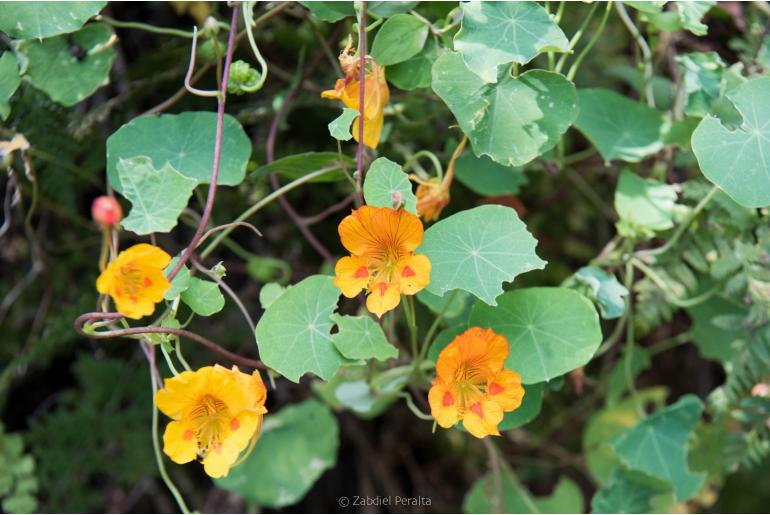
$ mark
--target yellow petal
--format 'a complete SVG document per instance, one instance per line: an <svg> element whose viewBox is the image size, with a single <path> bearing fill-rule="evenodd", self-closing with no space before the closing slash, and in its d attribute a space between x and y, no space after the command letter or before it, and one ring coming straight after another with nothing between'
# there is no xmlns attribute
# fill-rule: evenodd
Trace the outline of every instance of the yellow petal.
<svg viewBox="0 0 770 515"><path fill-rule="evenodd" d="M431 414L439 425L444 428L451 428L461 419L458 407L460 400L459 392L454 391L446 386L444 382L436 379L428 394L428 398L431 409Z"/></svg>
<svg viewBox="0 0 770 515"><path fill-rule="evenodd" d="M335 277L333 284L339 288L344 296L350 298L354 298L362 289L366 288L371 278L367 266L367 260L359 257L350 256L341 258L337 263L335 267Z"/></svg>
<svg viewBox="0 0 770 515"><path fill-rule="evenodd" d="M155 396L155 401L156 405L161 412L173 419L180 419L190 409L200 396L202 388L205 387L201 380L207 370L213 367L204 367L194 372L190 371L185 371L174 377L165 379L164 384L164 388L157 392Z"/></svg>
<svg viewBox="0 0 770 515"><path fill-rule="evenodd" d="M384 313L395 308L400 303L400 296L398 287L394 284L390 284L383 282L372 284L372 288L367 298L366 305L368 310L381 318Z"/></svg>
<svg viewBox="0 0 770 515"><path fill-rule="evenodd" d="M164 447L163 452L173 461L180 464L188 463L196 458L198 451L198 443L193 426L185 421L172 421L167 426L163 436Z"/></svg>
<svg viewBox="0 0 770 515"><path fill-rule="evenodd" d="M133 246L121 252L118 259L124 259L127 261L136 261L145 266L150 266L156 268L163 269L171 262L171 256L160 248L150 244L142 243Z"/></svg>
<svg viewBox="0 0 770 515"><path fill-rule="evenodd" d="M525 393L525 391L521 384L521 378L516 372L509 370L503 370L496 373L489 378L487 389L490 401L498 404L504 412L516 410L521 404Z"/></svg>
<svg viewBox="0 0 770 515"><path fill-rule="evenodd" d="M113 295L117 311L124 315L125 317L137 320L145 316L151 315L155 310L155 304L153 301L137 295L125 295L121 296Z"/></svg>
<svg viewBox="0 0 770 515"><path fill-rule="evenodd" d="M240 452L248 445L250 441L261 428L263 415L250 411L244 411L231 419L229 427L231 431L225 439L230 444Z"/></svg>
<svg viewBox="0 0 770 515"><path fill-rule="evenodd" d="M233 442L225 441L217 444L211 449L207 451L206 455L203 461L204 469L206 474L213 478L224 477L228 475L230 467L234 464L238 457L239 451Z"/></svg>
<svg viewBox="0 0 770 515"><path fill-rule="evenodd" d="M431 264L427 256L421 254L413 255L401 261L398 268L400 289L403 294L412 295L426 287L430 281Z"/></svg>
<svg viewBox="0 0 770 515"><path fill-rule="evenodd" d="M469 433L478 438L482 438L491 435L500 436L497 427L503 418L503 412L500 406L494 402L490 402L484 397L480 397L471 401L466 408L463 419L463 426Z"/></svg>

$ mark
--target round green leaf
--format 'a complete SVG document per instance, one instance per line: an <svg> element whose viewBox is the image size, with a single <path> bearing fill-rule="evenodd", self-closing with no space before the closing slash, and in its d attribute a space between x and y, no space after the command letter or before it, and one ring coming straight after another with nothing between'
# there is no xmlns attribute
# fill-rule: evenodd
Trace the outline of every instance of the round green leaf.
<svg viewBox="0 0 770 515"><path fill-rule="evenodd" d="M354 2L350 1L300 1L299 3L310 10L311 14L317 19L328 22L335 22L349 16L355 16Z"/></svg>
<svg viewBox="0 0 770 515"><path fill-rule="evenodd" d="M416 7L419 3L419 1L409 1L387 0L381 1L372 1L367 3L367 12L381 18L387 18L396 14L408 12Z"/></svg>
<svg viewBox="0 0 770 515"><path fill-rule="evenodd" d="M109 181L117 191L122 192L123 186L117 171L118 160L139 156L148 156L156 167L162 167L167 163L186 177L195 180L197 184L209 183L214 157L214 145L216 129L216 112L186 112L175 115L145 116L139 117L124 125L107 140L107 172ZM238 121L230 115L224 117L222 149L218 180L219 185L237 185L243 180L248 160L251 153L251 143Z"/></svg>
<svg viewBox="0 0 770 515"><path fill-rule="evenodd" d="M607 89L596 88L579 90L577 94L580 111L574 126L583 133L598 150L606 162L616 159L631 162L638 162L643 158L659 151L663 147L662 136L664 118L661 113L647 106Z"/></svg>
<svg viewBox="0 0 770 515"><path fill-rule="evenodd" d="M726 94L744 118L740 128L731 131L723 126L717 118L709 116L703 119L694 132L692 138L692 147L702 171L705 176L741 205L752 208L770 205L770 124L767 123L770 118L770 76L749 81Z"/></svg>
<svg viewBox="0 0 770 515"><path fill-rule="evenodd" d="M407 14L396 14L387 20L378 31L372 45L371 54L379 65L388 66L405 61L419 53L426 41L428 34L428 26L413 15Z"/></svg>
<svg viewBox="0 0 770 515"><path fill-rule="evenodd" d="M398 349L389 342L379 325L370 316L352 316L335 314L331 317L333 322L337 324L338 332L332 335L332 341L339 352L346 358L354 360L375 358L381 362L398 356Z"/></svg>
<svg viewBox="0 0 770 515"><path fill-rule="evenodd" d="M455 174L458 180L473 191L482 196L489 196L509 194L516 195L522 186L529 182L523 171L519 169L501 165L496 163L486 156L478 157L469 152L464 152L456 162Z"/></svg>
<svg viewBox="0 0 770 515"><path fill-rule="evenodd" d="M454 38L454 48L461 53L468 68L489 84L498 81L498 65L514 62L525 64L545 50L568 51L569 43L559 26L555 24L545 9L536 2L499 2L475 1L462 4L463 16L461 29Z"/></svg>
<svg viewBox="0 0 770 515"><path fill-rule="evenodd" d="M314 274L289 288L279 297L273 301L257 324L256 333L261 359L269 367L296 383L304 373L311 372L326 380L332 377L339 367L345 360L335 347L330 332L333 324L331 318L336 307L340 293L339 289L332 284L332 277Z"/></svg>
<svg viewBox="0 0 770 515"><path fill-rule="evenodd" d="M432 266L430 281L426 290L441 297L446 292L456 289L468 291L488 304L496 305L495 298L503 292L502 282L512 282L517 275L531 270L544 268L545 264L535 253L537 243L513 209L497 205L485 205L457 213L431 226L425 233L423 244L417 252L427 254Z"/></svg>
<svg viewBox="0 0 770 515"><path fill-rule="evenodd" d="M222 310L225 303L225 299L219 288L218 284L214 282L201 279L195 277L191 277L187 288L181 294L181 299L192 311L201 316L210 316Z"/></svg>
<svg viewBox="0 0 770 515"><path fill-rule="evenodd" d="M128 216L120 222L123 228L140 235L144 235L156 232L169 232L176 226L178 218L186 206L196 185L195 181L184 176L167 163L159 171L154 168L150 159L146 155L127 159L120 159L117 164L118 176L123 186L123 195L133 204Z"/></svg>
<svg viewBox="0 0 770 515"><path fill-rule="evenodd" d="M339 441L337 421L328 409L317 401L312 399L286 407L274 414L268 413L265 417L261 436L255 448L242 464L230 470L229 475L215 481L218 486L237 493L247 500L263 507L278 508L294 504L302 498L324 471L333 467L336 463Z"/></svg>
<svg viewBox="0 0 770 515"><path fill-rule="evenodd" d="M515 78L511 77L506 69L502 71L497 84L487 84L467 68L459 53L445 52L434 62L432 84L433 89L445 102L470 140L476 155L487 155L500 164L508 166L516 166L525 164L553 147L562 135L577 117L577 98L574 85L561 74L539 70L531 70Z"/></svg>
<svg viewBox="0 0 770 515"><path fill-rule="evenodd" d="M393 207L395 199L399 198L403 201L404 209L416 215L416 198L412 190L412 184L400 165L385 158L378 158L371 165L366 175L363 188L364 197L367 204L378 207Z"/></svg>
<svg viewBox="0 0 770 515"><path fill-rule="evenodd" d="M677 502L684 502L695 495L705 479L705 474L693 474L689 469L687 462L688 440L703 410L703 403L695 395L685 395L676 403L642 420L636 425L618 436L612 441L611 445L625 465L632 469L671 483Z"/></svg>
<svg viewBox="0 0 770 515"><path fill-rule="evenodd" d="M24 40L18 47L19 52L25 55L28 61L25 76L32 85L48 94L53 100L67 106L76 104L89 96L101 86L109 83L109 72L117 53L112 46L114 33L110 27L103 23L93 23L70 35L71 44L68 40L68 36L58 36L42 40ZM76 44L83 52L83 56L80 60L70 48ZM142 154L134 152L130 157Z"/></svg>
<svg viewBox="0 0 770 515"><path fill-rule="evenodd" d="M388 81L397 87L404 90L410 90L418 88L428 87L431 85L432 73L432 67L438 55L437 49L437 45L433 39L428 39L423 48L419 53L409 59L394 65L387 67L386 72Z"/></svg>
<svg viewBox="0 0 770 515"><path fill-rule="evenodd" d="M351 133L351 125L355 119L360 115L359 111L349 108L344 108L341 114L331 122L328 125L328 129L331 136L336 139L342 141L348 141L353 137Z"/></svg>
<svg viewBox="0 0 770 515"><path fill-rule="evenodd" d="M66 2L54 1L37 1L21 2L0 2L0 31L4 32L10 36L19 39L40 39L76 31L90 18L98 13L107 2L103 1L70 1Z"/></svg>
<svg viewBox="0 0 770 515"><path fill-rule="evenodd" d="M507 338L510 348L505 368L515 370L521 375L523 384L529 385L553 379L588 363L601 342L602 338L598 315L591 302L581 294L565 288L529 288L507 292L499 297L497 306L493 307L478 303L474 305L469 322L470 326L488 327Z"/></svg>
<svg viewBox="0 0 770 515"><path fill-rule="evenodd" d="M653 179L647 179L640 177L628 169L623 169L620 174L614 200L615 208L621 219L632 227L648 229L652 231L662 231L672 228L674 224L673 218L677 197L675 187Z"/></svg>

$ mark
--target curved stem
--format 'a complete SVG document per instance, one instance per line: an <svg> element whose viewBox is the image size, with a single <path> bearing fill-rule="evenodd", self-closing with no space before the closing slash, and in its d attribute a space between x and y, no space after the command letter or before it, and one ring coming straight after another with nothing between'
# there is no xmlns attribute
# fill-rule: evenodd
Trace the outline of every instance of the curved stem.
<svg viewBox="0 0 770 515"><path fill-rule="evenodd" d="M168 276L169 283L175 277L193 253L205 230L212 211L216 193L217 183L221 158L226 95L230 69L233 55L238 11L237 4L233 9L225 61L225 65L222 77L222 85L218 100L217 120L214 153L214 158L205 208L198 228L189 244Z"/></svg>
<svg viewBox="0 0 770 515"><path fill-rule="evenodd" d="M255 92L262 88L267 78L268 72L268 66L261 54L254 38L252 26L254 22L253 19L253 9L256 4L256 1L247 1L243 13L246 33L252 50L257 60L260 67L260 78L256 85L248 88L242 88L246 91L251 92Z"/></svg>
<svg viewBox="0 0 770 515"><path fill-rule="evenodd" d="M575 75L583 60L590 51L601 35L603 33L611 8L613 2L609 1L606 4L605 12L600 22L599 26L587 44L578 55L568 71L567 78L570 81L574 79Z"/></svg>
<svg viewBox="0 0 770 515"><path fill-rule="evenodd" d="M618 13L622 21L632 35L640 49L644 60L644 90L647 103L650 108L655 108L652 83L653 72L652 53L648 44L628 14L622 2L613 2Z"/></svg>
<svg viewBox="0 0 770 515"><path fill-rule="evenodd" d="M191 32L173 28L158 27L148 24L137 22L117 20L108 16L100 14L96 16L96 20L105 22L115 27L120 28L136 29L159 34L181 37L189 39L194 38L194 34Z"/></svg>
<svg viewBox="0 0 770 515"><path fill-rule="evenodd" d="M569 51L562 54L554 70L555 72L560 73L563 68L570 53L574 49L584 33L593 16L599 3L593 3L588 13L582 23L569 42ZM565 4L562 1L560 8Z"/></svg>

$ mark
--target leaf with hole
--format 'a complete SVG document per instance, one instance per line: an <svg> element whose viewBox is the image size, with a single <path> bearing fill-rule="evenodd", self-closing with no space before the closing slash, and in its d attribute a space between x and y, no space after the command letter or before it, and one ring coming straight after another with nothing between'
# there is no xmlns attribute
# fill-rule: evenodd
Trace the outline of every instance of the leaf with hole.
<svg viewBox="0 0 770 515"><path fill-rule="evenodd" d="M530 70L515 78L503 70L497 84L487 84L467 68L460 54L446 51L435 61L433 68L432 87L452 111L463 131L468 137L477 156L487 155L504 166L517 166L525 164L554 147L560 138L578 116L577 99L574 85L561 74L540 70Z"/></svg>

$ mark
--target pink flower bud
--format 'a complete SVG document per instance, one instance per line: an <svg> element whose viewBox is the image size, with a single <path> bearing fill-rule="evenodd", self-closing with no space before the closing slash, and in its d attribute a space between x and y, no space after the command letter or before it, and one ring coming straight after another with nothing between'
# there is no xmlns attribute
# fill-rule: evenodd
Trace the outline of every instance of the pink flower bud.
<svg viewBox="0 0 770 515"><path fill-rule="evenodd" d="M761 396L763 397L770 396L770 385L763 383L758 383L753 386L751 392L753 396Z"/></svg>
<svg viewBox="0 0 770 515"><path fill-rule="evenodd" d="M92 219L100 226L106 228L111 228L119 223L123 217L122 208L114 196L100 196L93 200L92 209Z"/></svg>

